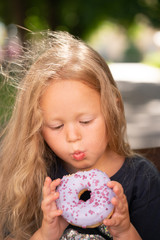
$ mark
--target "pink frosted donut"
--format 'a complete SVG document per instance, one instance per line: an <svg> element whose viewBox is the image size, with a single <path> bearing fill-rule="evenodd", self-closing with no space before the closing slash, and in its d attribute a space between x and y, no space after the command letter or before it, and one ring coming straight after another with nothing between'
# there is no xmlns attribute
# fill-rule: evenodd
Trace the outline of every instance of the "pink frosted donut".
<svg viewBox="0 0 160 240"><path fill-rule="evenodd" d="M59 193L59 199L56 200L58 210L59 209L63 210L62 216L66 219L65 220L71 224L85 228L88 227L95 227L101 224L104 219L110 217L113 211L113 205L111 204L111 200L114 195L113 190L107 187L107 182L111 180L109 178L105 173L97 169L93 169L89 171L80 171L74 174L65 176L62 179L60 184L57 189ZM87 201L79 200L79 193L83 192L86 190L90 191L90 197Z"/></svg>

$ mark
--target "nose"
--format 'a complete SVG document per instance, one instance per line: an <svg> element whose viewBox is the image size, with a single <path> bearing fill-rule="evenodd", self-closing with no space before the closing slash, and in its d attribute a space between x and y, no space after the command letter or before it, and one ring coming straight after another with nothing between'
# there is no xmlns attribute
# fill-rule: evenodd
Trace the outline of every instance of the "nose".
<svg viewBox="0 0 160 240"><path fill-rule="evenodd" d="M66 140L69 142L75 142L81 139L81 133L79 128L77 127L79 126L76 126L72 124L72 125L67 126L66 129Z"/></svg>

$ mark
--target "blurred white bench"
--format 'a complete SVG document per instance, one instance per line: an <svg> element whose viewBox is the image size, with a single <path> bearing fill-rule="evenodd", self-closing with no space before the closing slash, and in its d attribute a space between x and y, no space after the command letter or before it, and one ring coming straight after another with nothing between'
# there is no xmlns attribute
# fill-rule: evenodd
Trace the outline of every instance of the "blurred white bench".
<svg viewBox="0 0 160 240"><path fill-rule="evenodd" d="M133 148L160 147L160 69L149 66L143 64L131 63L120 63L115 64L111 64L109 65L114 78L117 82L119 88L123 98L124 103L127 122L127 128L129 140L132 147Z"/></svg>
<svg viewBox="0 0 160 240"><path fill-rule="evenodd" d="M130 144L132 148L137 150L145 155L157 165L160 170L160 69L149 66L143 64L135 63L117 63L115 64L110 64L109 66L113 75L113 76L116 81L123 98L124 103L127 122L127 131Z"/></svg>

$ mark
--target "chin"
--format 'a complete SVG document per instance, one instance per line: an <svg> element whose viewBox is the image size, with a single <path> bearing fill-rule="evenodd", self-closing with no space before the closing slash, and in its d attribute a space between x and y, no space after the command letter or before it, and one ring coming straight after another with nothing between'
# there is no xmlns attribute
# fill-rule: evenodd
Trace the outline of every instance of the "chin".
<svg viewBox="0 0 160 240"><path fill-rule="evenodd" d="M90 170L94 168L94 165L86 164L80 167L79 168L80 171L85 171Z"/></svg>

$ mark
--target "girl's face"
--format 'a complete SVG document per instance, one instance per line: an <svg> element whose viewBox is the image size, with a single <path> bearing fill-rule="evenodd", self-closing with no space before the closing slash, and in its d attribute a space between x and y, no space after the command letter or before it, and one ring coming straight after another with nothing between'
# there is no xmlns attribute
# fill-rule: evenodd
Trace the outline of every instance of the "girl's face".
<svg viewBox="0 0 160 240"><path fill-rule="evenodd" d="M43 95L41 101L41 107L44 119L44 124L42 130L43 137L54 153L64 161L66 169L71 173L80 170L88 170L92 168L100 168L106 160L107 156L107 145L108 141L105 121L101 109L100 96L98 92L81 82L74 80L61 80L52 83L46 90Z"/></svg>

